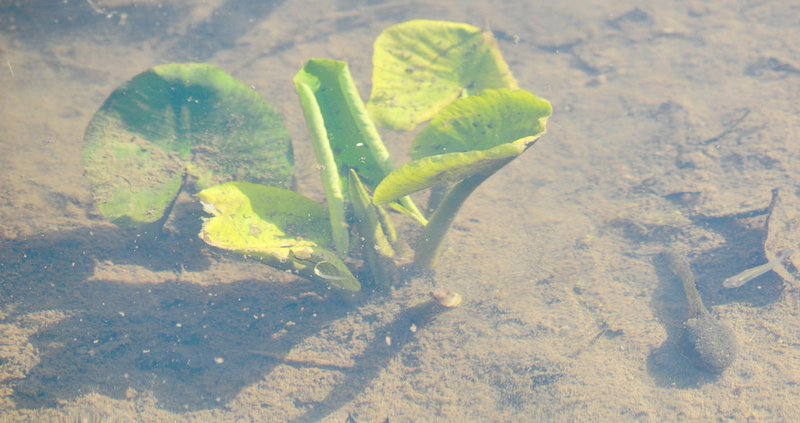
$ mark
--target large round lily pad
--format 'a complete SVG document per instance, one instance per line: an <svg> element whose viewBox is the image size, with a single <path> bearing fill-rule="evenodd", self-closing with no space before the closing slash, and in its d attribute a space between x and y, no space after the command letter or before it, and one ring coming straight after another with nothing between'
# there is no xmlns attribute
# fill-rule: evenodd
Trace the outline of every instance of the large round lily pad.
<svg viewBox="0 0 800 423"><path fill-rule="evenodd" d="M472 95L483 89L516 88L517 84L501 54L491 32L485 32L476 27L461 23L424 20L415 20L388 27L377 39L374 46L372 91L368 109L378 124L389 128L409 130L433 117L437 112L456 99L465 95Z"/></svg>
<svg viewBox="0 0 800 423"><path fill-rule="evenodd" d="M282 118L249 87L216 67L204 64L169 64L155 67L138 75L115 90L95 115L86 130L83 161L97 206L102 215L113 222L126 226L154 222L160 219L189 176L199 189L231 180L258 182L287 188L293 183L293 158L289 135L282 122Z"/></svg>

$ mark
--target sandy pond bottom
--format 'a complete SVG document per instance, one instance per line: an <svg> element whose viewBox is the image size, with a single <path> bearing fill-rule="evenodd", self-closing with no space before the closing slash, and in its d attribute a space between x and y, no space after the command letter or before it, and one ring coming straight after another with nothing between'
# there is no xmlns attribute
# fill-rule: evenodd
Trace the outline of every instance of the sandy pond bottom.
<svg viewBox="0 0 800 423"><path fill-rule="evenodd" d="M800 173L800 7L786 1L675 1L646 6L631 1L581 2L484 2L364 1L211 1L199 6L177 2L93 0L51 1L0 1L0 377L0 421L345 421L349 415L357 421L728 420L777 421L800 420L800 292L773 271L733 291L722 288L724 278L768 260L766 210L774 188L779 188L791 223L797 220ZM477 190L456 220L435 279L415 278L385 294L373 294L351 304L328 300L326 289L206 248L195 236L197 218L189 202L182 231L156 234L120 230L98 219L81 165L83 129L111 90L146 68L169 61L211 62L250 84L284 115L296 149L298 190L319 200L322 195L291 77L308 57L347 59L363 96L369 92L371 42L387 25L415 18L459 20L492 29L519 84L554 103L549 135ZM734 330L740 346L738 359L719 377L694 369L678 347L687 305L680 286L658 257L668 248L689 258L705 305ZM462 307L446 311L429 303L428 291L435 285L457 290L466 298ZM384 134L399 163L409 144L406 134ZM789 245L800 238L790 223L778 234ZM799 267L798 257L790 257L786 267Z"/></svg>

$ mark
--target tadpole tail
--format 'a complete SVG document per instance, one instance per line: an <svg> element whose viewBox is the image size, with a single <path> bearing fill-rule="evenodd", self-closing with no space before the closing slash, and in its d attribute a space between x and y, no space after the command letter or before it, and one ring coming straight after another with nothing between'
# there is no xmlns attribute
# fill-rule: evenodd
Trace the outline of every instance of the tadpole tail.
<svg viewBox="0 0 800 423"><path fill-rule="evenodd" d="M703 303L699 292L696 286L696 281L688 260L683 256L678 254L673 251L667 251L665 255L666 260L671 271L681 280L687 300L689 309L690 316L697 316L708 313Z"/></svg>

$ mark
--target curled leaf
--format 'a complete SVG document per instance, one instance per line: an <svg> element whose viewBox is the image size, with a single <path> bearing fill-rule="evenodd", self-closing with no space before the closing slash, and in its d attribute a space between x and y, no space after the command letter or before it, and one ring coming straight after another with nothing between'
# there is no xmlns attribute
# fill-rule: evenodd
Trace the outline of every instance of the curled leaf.
<svg viewBox="0 0 800 423"><path fill-rule="evenodd" d="M294 82L312 139L318 163L323 167L321 176L327 199L333 233L337 250L347 254L349 237L344 212L344 206L347 196L347 173L353 168L368 187L374 188L393 168L389 160L389 154L365 108L345 62L312 58L294 77ZM406 211L417 220L425 220L409 197L400 200Z"/></svg>

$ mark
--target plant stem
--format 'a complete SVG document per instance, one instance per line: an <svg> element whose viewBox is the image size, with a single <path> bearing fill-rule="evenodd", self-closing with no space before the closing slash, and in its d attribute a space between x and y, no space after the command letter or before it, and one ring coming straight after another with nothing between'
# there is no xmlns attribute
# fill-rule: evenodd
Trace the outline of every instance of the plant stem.
<svg viewBox="0 0 800 423"><path fill-rule="evenodd" d="M427 212L430 213L434 212L441 202L444 196L448 191L449 186L443 183L432 186L426 209Z"/></svg>
<svg viewBox="0 0 800 423"><path fill-rule="evenodd" d="M374 281L381 285L388 286L393 278L391 274L393 259L395 255L390 239L385 233L379 217L378 206L374 205L355 171L350 169L348 177L348 189L356 220L356 225L362 241L361 245Z"/></svg>
<svg viewBox="0 0 800 423"><path fill-rule="evenodd" d="M430 270L437 260L441 250L441 244L457 213L469 195L485 180L492 174L473 175L455 184L445 196L432 216L415 250L415 266L417 270Z"/></svg>

